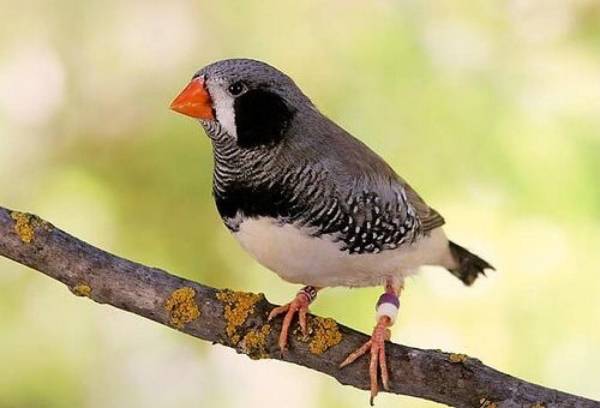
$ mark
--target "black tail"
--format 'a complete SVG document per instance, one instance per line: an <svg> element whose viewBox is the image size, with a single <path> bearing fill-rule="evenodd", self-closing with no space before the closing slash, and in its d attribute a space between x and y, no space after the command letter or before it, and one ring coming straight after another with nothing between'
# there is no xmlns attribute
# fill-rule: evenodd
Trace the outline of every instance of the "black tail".
<svg viewBox="0 0 600 408"><path fill-rule="evenodd" d="M455 268L448 270L454 275L462 281L466 285L470 286L477 278L479 274L485 275L485 269L495 270L495 268L487 262L476 255L475 255L464 248L451 241L449 243L450 251L458 266Z"/></svg>

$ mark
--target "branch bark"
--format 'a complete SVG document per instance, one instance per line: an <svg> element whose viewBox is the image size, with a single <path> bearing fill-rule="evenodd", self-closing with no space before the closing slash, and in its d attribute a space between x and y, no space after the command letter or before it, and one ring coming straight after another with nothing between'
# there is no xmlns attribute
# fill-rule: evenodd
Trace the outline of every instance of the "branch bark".
<svg viewBox="0 0 600 408"><path fill-rule="evenodd" d="M142 265L105 252L74 237L33 215L13 211L0 207L0 254L40 272L67 285L74 294L87 297L99 303L105 303L171 327L198 338L230 347L253 358L268 358L281 360L304 366L331 376L341 383L365 390L369 389L368 372L368 359L364 358L341 370L337 367L346 355L369 339L366 335L341 325L332 320L311 316L309 322L312 333L305 339L297 332L290 337L290 350L282 357L276 345L281 319L267 323L266 316L273 306L261 295L216 289L172 275L159 269ZM389 371L392 382L390 392L422 398L457 407L565 407L600 408L599 402L536 385L500 372L483 364L479 360L460 354L451 354L435 350L425 350L389 343L387 347Z"/></svg>

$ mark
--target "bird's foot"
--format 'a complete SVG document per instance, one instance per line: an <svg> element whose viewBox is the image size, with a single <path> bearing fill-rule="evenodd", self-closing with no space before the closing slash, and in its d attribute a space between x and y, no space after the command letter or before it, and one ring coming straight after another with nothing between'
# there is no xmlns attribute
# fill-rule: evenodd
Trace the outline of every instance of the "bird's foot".
<svg viewBox="0 0 600 408"><path fill-rule="evenodd" d="M379 390L378 379L378 368L381 374L382 383L385 390L389 390L389 377L386 360L385 349L385 342L391 338L391 333L388 327L392 324L389 316L382 316L375 327L370 340L365 343L359 348L348 356L340 365L340 368L347 366L369 351L370 351L370 363L369 367L370 385L371 396L369 401L372 407L374 400Z"/></svg>
<svg viewBox="0 0 600 408"><path fill-rule="evenodd" d="M340 368L347 366L369 351L370 351L370 363L369 367L370 385L370 403L373 407L374 399L379 392L378 377L378 368L381 374L382 383L385 390L389 391L389 375L386 361L385 346L385 341L389 340L391 336L389 328L394 322L398 313L400 305L399 300L399 294L402 288L402 284L389 280L386 284L386 293L382 294L377 302L376 313L376 317L377 323L374 329L370 340L348 356L340 365Z"/></svg>
<svg viewBox="0 0 600 408"><path fill-rule="evenodd" d="M281 314L285 313L279 338L278 344L282 354L287 348L289 330L293 317L297 312L300 327L303 335L307 336L307 314L309 310L309 306L316 296L317 289L313 287L308 286L301 289L296 296L294 300L284 305L273 308L268 317L269 321Z"/></svg>

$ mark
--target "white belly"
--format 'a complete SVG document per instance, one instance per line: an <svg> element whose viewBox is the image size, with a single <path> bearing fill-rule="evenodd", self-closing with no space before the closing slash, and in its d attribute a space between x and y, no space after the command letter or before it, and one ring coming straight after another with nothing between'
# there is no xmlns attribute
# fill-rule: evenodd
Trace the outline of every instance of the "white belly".
<svg viewBox="0 0 600 408"><path fill-rule="evenodd" d="M449 261L448 242L442 229L438 228L432 231L430 235L409 246L373 254L350 254L340 251L340 243L334 243L330 236L318 237L311 237L308 230L301 231L296 225L281 224L270 218L262 217L243 220L234 235L244 248L262 264L276 273L283 279L289 282L320 287L345 286L349 287L376 286L384 283L385 279L394 277L401 279L408 275L415 273L417 268L422 265L447 265Z"/></svg>

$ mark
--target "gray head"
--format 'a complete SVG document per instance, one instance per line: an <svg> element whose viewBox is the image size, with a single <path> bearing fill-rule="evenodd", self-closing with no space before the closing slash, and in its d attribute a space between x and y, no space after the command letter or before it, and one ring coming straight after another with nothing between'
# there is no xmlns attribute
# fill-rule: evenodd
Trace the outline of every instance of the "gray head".
<svg viewBox="0 0 600 408"><path fill-rule="evenodd" d="M266 63L250 59L229 59L215 62L199 70L193 77L191 82L173 102L171 108L176 111L198 119L212 137L217 130L236 140L239 147L250 147L275 144L282 139L297 113L314 108L311 102L288 76Z"/></svg>

